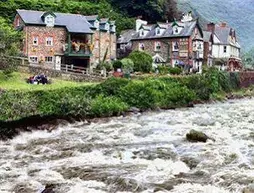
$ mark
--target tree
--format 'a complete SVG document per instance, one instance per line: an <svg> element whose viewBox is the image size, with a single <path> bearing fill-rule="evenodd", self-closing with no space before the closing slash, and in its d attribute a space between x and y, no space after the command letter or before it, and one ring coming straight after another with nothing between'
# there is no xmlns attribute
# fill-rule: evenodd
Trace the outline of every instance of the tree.
<svg viewBox="0 0 254 193"><path fill-rule="evenodd" d="M17 60L10 57L8 56L16 56L19 52L19 47L22 35L21 34L21 33L13 29L13 27L9 25L5 19L0 17L0 70L4 70L3 71L6 76L9 76L16 68L18 63Z"/></svg>
<svg viewBox="0 0 254 193"><path fill-rule="evenodd" d="M133 61L134 65L134 71L136 71L148 73L152 70L152 63L153 61L152 56L145 52L139 51L134 51L129 55L128 59L129 58Z"/></svg>

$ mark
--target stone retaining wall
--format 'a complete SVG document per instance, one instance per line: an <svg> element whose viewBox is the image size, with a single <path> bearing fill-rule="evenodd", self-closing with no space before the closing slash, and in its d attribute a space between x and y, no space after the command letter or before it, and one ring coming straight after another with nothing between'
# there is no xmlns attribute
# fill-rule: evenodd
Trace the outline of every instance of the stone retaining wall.
<svg viewBox="0 0 254 193"><path fill-rule="evenodd" d="M247 71L245 72L239 72L240 86L241 87L247 87L254 84L254 71Z"/></svg>
<svg viewBox="0 0 254 193"><path fill-rule="evenodd" d="M55 70L51 69L32 66L21 65L20 67L19 65L19 71L25 73L33 74L34 75L43 73L49 77L52 78L60 78L64 80L69 80L89 82L100 82L106 79L105 77L102 77L94 75L80 74L68 72Z"/></svg>

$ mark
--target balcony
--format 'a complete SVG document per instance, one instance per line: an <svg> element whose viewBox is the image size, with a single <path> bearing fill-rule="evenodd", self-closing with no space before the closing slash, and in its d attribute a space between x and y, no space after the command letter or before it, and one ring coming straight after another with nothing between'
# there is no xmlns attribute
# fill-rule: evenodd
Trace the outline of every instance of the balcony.
<svg viewBox="0 0 254 193"><path fill-rule="evenodd" d="M92 55L93 45L91 44L86 44L80 43L82 44L76 43L72 43L70 44L66 44L63 49L64 53L66 56L70 56L91 57Z"/></svg>
<svg viewBox="0 0 254 193"><path fill-rule="evenodd" d="M64 54L67 56L87 57L91 57L94 46L92 42L92 34L68 34L68 43L65 44L63 48Z"/></svg>

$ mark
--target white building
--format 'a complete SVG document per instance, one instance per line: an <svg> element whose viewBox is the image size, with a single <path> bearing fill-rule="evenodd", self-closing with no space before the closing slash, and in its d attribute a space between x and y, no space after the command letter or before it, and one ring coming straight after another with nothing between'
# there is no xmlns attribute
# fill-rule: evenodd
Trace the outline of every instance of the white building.
<svg viewBox="0 0 254 193"><path fill-rule="evenodd" d="M219 24L209 23L207 26L207 31L211 32L212 34L212 38L213 42L212 47L212 56L215 60L218 59L222 59L226 61L225 65L223 65L220 67L222 70L226 70L233 71L238 70L242 67L240 56L240 48L241 50L240 44L239 44L237 39L235 30L229 27L226 23L222 22L222 23L218 25Z"/></svg>

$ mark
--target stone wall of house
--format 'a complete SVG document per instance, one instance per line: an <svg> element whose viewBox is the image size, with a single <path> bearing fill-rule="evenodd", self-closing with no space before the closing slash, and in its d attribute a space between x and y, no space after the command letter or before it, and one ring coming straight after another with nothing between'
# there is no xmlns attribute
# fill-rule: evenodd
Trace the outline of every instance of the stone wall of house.
<svg viewBox="0 0 254 193"><path fill-rule="evenodd" d="M107 51L107 54L106 61L110 61L111 59L116 58L116 34L114 33L110 33L106 31L104 31L94 30L93 39L94 49L92 53L93 53L93 56L91 58L91 65L92 63L94 67L95 66L101 61L102 61L106 52ZM107 50L108 49L108 52Z"/></svg>
<svg viewBox="0 0 254 193"><path fill-rule="evenodd" d="M64 55L63 48L64 47L66 40L67 36L65 28L61 27L55 27L35 26L27 26L23 29L26 33L25 43L26 51L25 55L30 57L31 56L36 56L38 57L38 61L44 61L46 56ZM46 40L49 36L53 38L53 45L51 46L46 45ZM38 37L38 45L34 45L33 43L33 39L34 37Z"/></svg>
<svg viewBox="0 0 254 193"><path fill-rule="evenodd" d="M188 38L172 38L168 39L162 39L142 40L136 40L132 41L132 49L135 50L140 50L140 43L144 44L145 49L143 50L147 52L152 56L154 56L157 54L161 56L167 63L173 64L176 60L180 60L187 64L188 64L189 60L188 61L189 53L189 42ZM179 51L172 51L175 42L177 42L179 46ZM160 42L161 48L159 51L154 49L157 42ZM170 58L170 62L169 60Z"/></svg>

